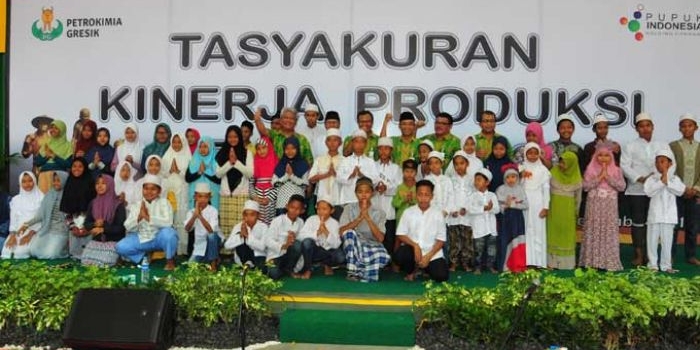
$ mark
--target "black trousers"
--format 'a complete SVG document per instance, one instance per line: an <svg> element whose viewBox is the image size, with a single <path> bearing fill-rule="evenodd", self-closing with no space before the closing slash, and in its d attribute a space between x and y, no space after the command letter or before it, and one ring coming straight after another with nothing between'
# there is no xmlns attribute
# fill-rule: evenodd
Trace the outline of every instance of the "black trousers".
<svg viewBox="0 0 700 350"><path fill-rule="evenodd" d="M633 244L634 248L641 248L644 253L646 250L646 240L647 228L646 224L648 215L650 199L649 197L642 195L632 195L627 197L630 210L630 215L632 222L632 227L631 231Z"/></svg>
<svg viewBox="0 0 700 350"><path fill-rule="evenodd" d="M672 256L675 256L675 251L678 233L679 229L683 229L685 234L685 259L687 260L696 257L697 237L698 231L700 231L700 204L697 197L691 198L677 197L677 207L679 223L674 231L673 247L672 252Z"/></svg>
<svg viewBox="0 0 700 350"><path fill-rule="evenodd" d="M395 252L395 258L401 270L402 271L409 274L416 272L417 269L414 252L413 248L407 245L403 245ZM442 282L449 280L449 271L447 262L445 258L441 258L431 261L429 264L424 270L433 281Z"/></svg>

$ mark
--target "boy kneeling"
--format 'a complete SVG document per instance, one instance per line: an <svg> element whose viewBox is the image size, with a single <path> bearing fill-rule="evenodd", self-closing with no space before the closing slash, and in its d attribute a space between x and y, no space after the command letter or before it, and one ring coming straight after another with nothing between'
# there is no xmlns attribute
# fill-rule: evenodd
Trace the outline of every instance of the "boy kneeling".
<svg viewBox="0 0 700 350"><path fill-rule="evenodd" d="M159 250L165 251L167 262L164 270L172 270L176 267L174 257L177 249L178 239L177 233L173 227L173 210L166 198L160 198L161 186L160 178L154 175L148 174L143 179L142 185L143 199L129 206L128 215L124 225L127 232L127 236L116 244L116 250L119 255L127 258L134 263L139 263L147 252Z"/></svg>
<svg viewBox="0 0 700 350"><path fill-rule="evenodd" d="M446 224L442 211L430 206L433 196L434 184L428 180L421 180L416 183L416 192L417 204L407 209L401 217L397 230L397 237L402 244L396 253L396 259L402 271L407 273L406 280L410 281L414 280L416 272L420 269L424 269L432 280L439 282L447 281L449 277L448 265L442 250L446 237Z"/></svg>
<svg viewBox="0 0 700 350"><path fill-rule="evenodd" d="M211 193L210 187L207 183L201 182L196 184L194 196L194 200L195 204L194 208L189 210L184 223L186 232L188 232L194 229L194 247L190 261L194 261L200 263L210 263L211 270L215 272L218 268L219 258L219 250L221 246L222 240L218 222L218 210L210 205Z"/></svg>
<svg viewBox="0 0 700 350"><path fill-rule="evenodd" d="M345 262L345 256L344 252L340 247L342 243L339 234L339 223L331 215L333 211L333 205L330 197L325 196L318 199L316 205L316 211L317 215L312 216L307 219L299 234L298 240L301 241L301 249L304 262L303 267L299 275L292 276L304 279L311 278L311 267L312 263L322 263L324 267L324 275L333 275L332 266L336 266Z"/></svg>

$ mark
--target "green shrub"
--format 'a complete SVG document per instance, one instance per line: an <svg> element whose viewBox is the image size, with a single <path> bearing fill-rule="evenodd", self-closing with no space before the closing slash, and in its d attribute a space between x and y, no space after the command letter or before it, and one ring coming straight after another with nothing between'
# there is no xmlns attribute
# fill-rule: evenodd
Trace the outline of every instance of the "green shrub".
<svg viewBox="0 0 700 350"><path fill-rule="evenodd" d="M207 265L199 264L186 264L170 276L145 286L129 286L127 282L117 277L113 268L81 267L60 268L50 266L43 262L33 260L24 262L0 262L0 330L11 323L21 327L31 327L39 331L60 329L69 313L76 291L85 288L155 288L167 290L173 294L179 317L203 322L207 327L218 321L231 322L238 317L239 294L241 286L241 267L223 268L215 273L208 270ZM270 313L267 298L280 288L281 283L273 281L255 269L247 273L246 284L246 293L243 300L250 315L262 316Z"/></svg>
<svg viewBox="0 0 700 350"><path fill-rule="evenodd" d="M165 280L164 288L173 294L178 310L178 314L180 318L203 322L207 326L220 321L229 323L237 319L240 302L241 280L242 267L236 265L230 268L222 267L218 272L214 273L209 270L207 265L191 263L187 263L184 267L179 267L172 277ZM257 270L248 270L246 277L246 289L243 300L249 314L260 316L270 313L269 303L267 299L281 287L281 282L274 281Z"/></svg>
<svg viewBox="0 0 700 350"><path fill-rule="evenodd" d="M30 261L14 264L7 262L0 262L0 329L11 322L19 326L31 326L40 331L48 329L56 330L61 328L69 312L76 292L83 288L111 288L124 284L114 277L110 270L93 267L87 267L83 269L62 269L55 267L49 267L45 263L36 261Z"/></svg>
<svg viewBox="0 0 700 350"><path fill-rule="evenodd" d="M575 344L583 348L603 347L611 349L643 343L654 343L663 338L679 337L692 343L697 343L700 337L697 331L700 321L700 276L690 279L674 278L644 269L638 269L623 273L603 273L593 270L575 270L574 277L560 277L547 272L530 271L520 274L503 274L496 288L468 288L455 284L436 284L428 283L426 293L416 304L422 310L426 321L443 324L456 336L470 341L491 345L500 345L511 327L524 292L536 277L542 281L541 287L534 293L513 336L513 342L537 341L543 344Z"/></svg>

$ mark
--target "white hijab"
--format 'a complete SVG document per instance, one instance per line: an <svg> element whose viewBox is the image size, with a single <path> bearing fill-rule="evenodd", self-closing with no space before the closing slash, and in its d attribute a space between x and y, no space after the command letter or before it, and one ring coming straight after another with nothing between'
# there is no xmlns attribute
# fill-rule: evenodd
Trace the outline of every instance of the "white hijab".
<svg viewBox="0 0 700 350"><path fill-rule="evenodd" d="M133 130L136 134L136 138L134 142L130 142L125 139L123 143L117 147L116 151L118 159L120 162L126 159L128 155L132 156L134 164L140 164L141 162L143 147L140 142L139 137L139 133L137 125L133 123L127 123L125 129L129 129Z"/></svg>
<svg viewBox="0 0 700 350"><path fill-rule="evenodd" d="M16 232L22 225L22 224L34 218L38 211L42 201L44 194L39 190L37 180L34 174L28 171L24 171L19 176L19 193L13 197L10 203L11 220L9 228L9 232ZM22 179L25 175L30 176L34 183L33 188L29 191L24 190L21 185Z"/></svg>
<svg viewBox="0 0 700 350"><path fill-rule="evenodd" d="M535 148L541 155L541 149L537 143L529 142L524 147L524 160L518 169L522 172L527 171L531 173L530 177L521 176L521 182L525 189L535 189L541 187L544 183L548 183L551 176L548 170L541 161L540 157L538 156L537 160L533 162L529 161L526 156L528 150Z"/></svg>
<svg viewBox="0 0 700 350"><path fill-rule="evenodd" d="M115 183L115 192L118 197L121 193L125 193L125 199L128 204L136 203L141 200L142 196L142 192L137 183L134 179L137 174L137 170L126 161L120 161L115 171L115 175L114 179ZM129 167L130 171L130 177L126 181L121 178L120 173L121 169L125 166Z"/></svg>
<svg viewBox="0 0 700 350"><path fill-rule="evenodd" d="M174 175L173 177L179 177L183 179L188 168L192 156L187 145L187 141L183 133L174 133L171 139L170 146L163 156L161 163L161 172L166 179ZM172 142L175 137L178 137L183 145L180 151L176 151L173 149ZM170 174L170 170L174 161L177 165L178 169L180 170L180 174Z"/></svg>

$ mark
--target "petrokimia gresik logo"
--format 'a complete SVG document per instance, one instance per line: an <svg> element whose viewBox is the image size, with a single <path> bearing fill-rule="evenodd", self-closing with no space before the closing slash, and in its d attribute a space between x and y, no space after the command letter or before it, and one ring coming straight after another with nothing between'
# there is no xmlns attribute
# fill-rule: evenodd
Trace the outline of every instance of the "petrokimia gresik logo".
<svg viewBox="0 0 700 350"><path fill-rule="evenodd" d="M54 10L52 6L50 7L43 7L41 11L41 18L32 23L32 33L34 37L42 41L50 41L60 36L63 32L63 24L61 21L54 18Z"/></svg>

